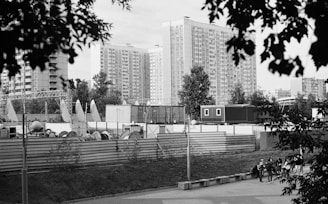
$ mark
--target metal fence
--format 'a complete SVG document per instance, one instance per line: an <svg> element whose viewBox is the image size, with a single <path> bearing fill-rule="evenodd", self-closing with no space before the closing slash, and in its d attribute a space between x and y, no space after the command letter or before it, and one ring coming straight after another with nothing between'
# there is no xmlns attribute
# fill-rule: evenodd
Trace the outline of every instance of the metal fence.
<svg viewBox="0 0 328 204"><path fill-rule="evenodd" d="M84 166L120 164L134 160L154 159L172 157L180 157L186 155L187 141L187 133L165 133L163 134L157 134L157 138L142 139L136 140L110 140L82 142L76 138L69 138L65 139L59 138L30 138L27 143L27 162L29 170L41 170L53 168L55 166L54 161L50 159L53 156L62 156L74 150L78 153L79 160L77 165ZM198 155L225 152L251 151L255 150L255 135L228 135L224 132L214 132L212 133L190 133L191 154ZM0 172L20 171L22 167L22 141L18 139L4 139L0 141ZM65 141L71 141L70 146L60 149L59 147ZM63 157L64 162L68 159Z"/></svg>

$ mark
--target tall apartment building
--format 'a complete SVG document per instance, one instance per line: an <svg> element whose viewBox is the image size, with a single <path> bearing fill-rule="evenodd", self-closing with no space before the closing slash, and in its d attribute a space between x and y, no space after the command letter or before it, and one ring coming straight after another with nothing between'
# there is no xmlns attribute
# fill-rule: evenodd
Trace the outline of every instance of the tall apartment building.
<svg viewBox="0 0 328 204"><path fill-rule="evenodd" d="M147 50L143 49L135 48L129 45L125 46L117 46L109 44L105 44L100 47L100 69L107 74L107 78L113 82L111 89L121 91L122 95L122 99L131 102L137 101L143 103L147 102L150 97L150 87L149 64L149 56Z"/></svg>
<svg viewBox="0 0 328 204"><path fill-rule="evenodd" d="M297 94L301 94L307 96L310 94L314 95L316 98L317 99L324 99L326 95L326 84L324 79L306 78L299 78L295 79L292 79L291 82L291 95L293 96L297 96Z"/></svg>
<svg viewBox="0 0 328 204"><path fill-rule="evenodd" d="M7 69L1 75L1 80L2 84L1 87L9 90L9 94L22 94L24 89L26 93L41 91L61 90L63 88L60 77L67 79L68 75L68 63L67 56L63 54L57 54L50 57L50 61L47 65L45 71L40 71L39 67L34 70L29 66L24 64L20 57L18 57L18 61L22 67L21 72L14 77L12 77L10 81L7 75Z"/></svg>
<svg viewBox="0 0 328 204"><path fill-rule="evenodd" d="M154 48L148 50L149 55L150 75L150 100L151 104L161 104L163 101L163 71L164 73L163 66L163 49L161 48Z"/></svg>
<svg viewBox="0 0 328 204"><path fill-rule="evenodd" d="M217 104L227 104L230 98L230 93L236 83L241 83L247 96L251 94L256 90L256 60L255 56L247 57L245 61L241 60L240 64L236 67L232 60L231 53L226 52L227 47L226 42L234 35L230 29L214 25L196 22L191 20L187 17L181 20L168 22L163 24L163 70L164 68L163 77L163 104L177 104L179 101L178 92L182 87L182 77L190 73L190 69L195 65L203 66L208 75L211 82L210 93L215 99Z"/></svg>
<svg viewBox="0 0 328 204"><path fill-rule="evenodd" d="M284 98L287 97L291 97L291 91L289 90L280 89L276 89L275 92L274 97L275 95L276 99Z"/></svg>

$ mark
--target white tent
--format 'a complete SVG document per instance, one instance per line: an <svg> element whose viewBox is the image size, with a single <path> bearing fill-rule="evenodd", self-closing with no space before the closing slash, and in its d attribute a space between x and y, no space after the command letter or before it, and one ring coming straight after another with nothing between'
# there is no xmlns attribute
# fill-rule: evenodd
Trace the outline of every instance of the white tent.
<svg viewBox="0 0 328 204"><path fill-rule="evenodd" d="M67 122L71 122L71 117L68 110L66 105L63 99L62 99L60 103L60 107L61 115L64 121Z"/></svg>
<svg viewBox="0 0 328 204"><path fill-rule="evenodd" d="M75 105L75 109L78 121L81 122L86 122L86 120L85 115L80 102L81 101L77 100Z"/></svg>
<svg viewBox="0 0 328 204"><path fill-rule="evenodd" d="M9 120L12 121L18 122L18 119L15 111L10 100L8 98L6 107L7 111L7 115Z"/></svg>
<svg viewBox="0 0 328 204"><path fill-rule="evenodd" d="M90 110L93 120L93 121L97 122L101 122L101 119L96 105L94 100L92 100L90 104Z"/></svg>

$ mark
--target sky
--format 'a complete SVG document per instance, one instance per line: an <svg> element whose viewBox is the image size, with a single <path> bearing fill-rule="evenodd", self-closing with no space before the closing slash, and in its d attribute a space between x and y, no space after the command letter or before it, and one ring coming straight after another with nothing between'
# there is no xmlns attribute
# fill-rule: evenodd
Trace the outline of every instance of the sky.
<svg viewBox="0 0 328 204"><path fill-rule="evenodd" d="M153 48L157 45L162 45L161 26L163 22L182 19L185 16L189 16L191 20L205 23L209 22L207 10L201 10L205 0L135 0L131 2L131 10L129 11L122 8L115 4L113 5L110 0L96 0L94 7L96 14L107 22L112 23L112 28L110 32L112 36L110 43L116 45L124 45L128 43L137 48ZM257 31L256 38L256 50L257 72L257 83L258 87L265 90L286 89L290 89L290 81L291 77L283 76L279 76L279 74L273 74L268 71L268 62L260 63L260 54L263 50L263 40L267 33L263 34ZM310 36L308 39L303 39L300 45L294 41L287 48L289 56L294 56L298 53L303 61L305 68L304 77L314 77L323 79L328 76L328 70L322 68L317 72L308 53L310 44L315 38ZM91 65L91 51L86 46L76 59L74 64L69 65L69 78L78 78L87 80L91 80L91 69L95 69ZM214 23L224 27L224 21Z"/></svg>

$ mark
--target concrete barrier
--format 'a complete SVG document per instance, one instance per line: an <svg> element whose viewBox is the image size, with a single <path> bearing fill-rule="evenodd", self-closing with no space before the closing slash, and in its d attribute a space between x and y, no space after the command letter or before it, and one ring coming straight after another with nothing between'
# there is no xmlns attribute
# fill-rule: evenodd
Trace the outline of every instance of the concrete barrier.
<svg viewBox="0 0 328 204"><path fill-rule="evenodd" d="M254 178L251 173L252 172L247 172L245 173L240 173L232 175L226 176L221 176L212 178L189 181L178 182L178 189L184 190L188 190L193 188L202 187L206 187L215 185L219 185L238 181L250 179Z"/></svg>

